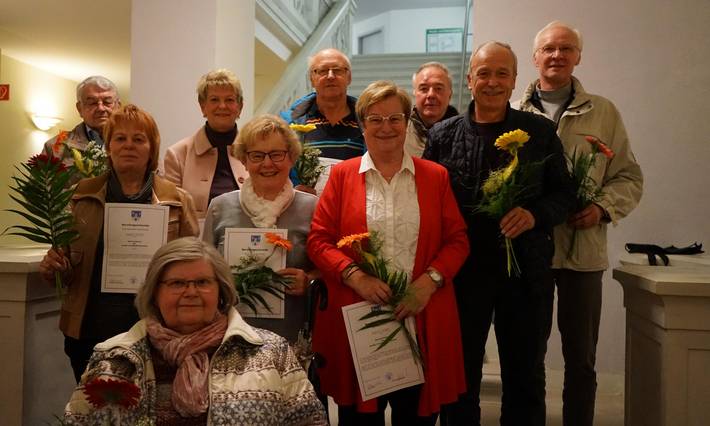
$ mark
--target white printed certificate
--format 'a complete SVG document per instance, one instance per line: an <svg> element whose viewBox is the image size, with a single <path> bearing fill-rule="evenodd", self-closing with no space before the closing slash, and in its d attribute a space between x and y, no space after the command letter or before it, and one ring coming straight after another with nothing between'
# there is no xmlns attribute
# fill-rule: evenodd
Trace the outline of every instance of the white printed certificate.
<svg viewBox="0 0 710 426"><path fill-rule="evenodd" d="M104 210L104 229L103 234L104 242L101 291L112 293L135 293L139 287L143 284L148 265L154 253L167 242L167 237L169 217L169 206L125 203L106 203Z"/></svg>
<svg viewBox="0 0 710 426"><path fill-rule="evenodd" d="M358 303L342 307L345 324L362 399L364 401L408 387L423 383L425 379L421 364L415 359L407 339L402 330L382 348L377 350L378 344L401 324L396 321L390 322L380 326L361 330L366 323L374 320L360 320L360 318L374 310L383 307L364 301ZM408 317L404 323L416 341L414 317Z"/></svg>
<svg viewBox="0 0 710 426"><path fill-rule="evenodd" d="M323 157L319 157L320 166L321 165L325 167L316 184L315 188L317 195L321 195L324 189L326 183L329 177L330 169L335 165L343 161L339 159L334 159Z"/></svg>
<svg viewBox="0 0 710 426"><path fill-rule="evenodd" d="M276 271L286 267L286 252L282 249L274 250L274 246L266 241L265 233L272 233L287 239L288 229L235 228L226 228L224 239L224 256L230 267L241 264L241 257L252 255L262 260L271 255L266 262L265 265ZM266 292L260 291L261 295L270 307L271 311L258 304L256 313L249 307L241 303L237 305L237 309L243 317L260 318L283 319L285 314L285 304L284 300Z"/></svg>

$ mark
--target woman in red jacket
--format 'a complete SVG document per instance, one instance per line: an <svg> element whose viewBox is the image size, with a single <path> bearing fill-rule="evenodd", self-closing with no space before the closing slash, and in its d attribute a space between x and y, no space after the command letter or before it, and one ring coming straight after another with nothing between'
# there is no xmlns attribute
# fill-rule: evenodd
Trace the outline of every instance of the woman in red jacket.
<svg viewBox="0 0 710 426"><path fill-rule="evenodd" d="M325 362L319 371L322 392L332 397L338 406L340 425L383 425L386 404L392 407L392 425L434 425L441 405L453 402L466 390L458 318L452 279L470 252L464 223L451 190L446 170L437 164L406 155L403 148L411 106L408 94L391 82L377 81L367 87L358 100L356 111L361 122L368 151L364 156L344 161L332 169L329 179L315 212L308 241L308 255L323 273L329 292L329 306L325 312L319 312L313 338L313 349L324 356ZM345 235L376 231L382 241L382 252L390 261L390 268L408 273L410 297L394 309L399 319L414 316L418 343L422 354L425 383L364 401L359 390L343 318L341 307L366 300L378 304L386 304L391 294L389 287L378 279L350 266L355 260L351 251L337 248L336 244Z"/></svg>

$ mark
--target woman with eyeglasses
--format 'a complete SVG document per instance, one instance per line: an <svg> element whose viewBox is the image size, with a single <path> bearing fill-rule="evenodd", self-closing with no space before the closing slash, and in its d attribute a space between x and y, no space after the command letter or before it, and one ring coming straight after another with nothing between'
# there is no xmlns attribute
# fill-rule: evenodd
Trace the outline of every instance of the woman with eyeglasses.
<svg viewBox="0 0 710 426"><path fill-rule="evenodd" d="M135 305L141 318L130 330L97 345L87 370L65 409L65 419L69 424L176 425L327 425L324 409L286 340L271 332L249 326L234 308L238 300L232 281L230 269L220 254L210 245L194 237L176 239L161 247L154 255L149 265L144 283L136 295ZM116 389L111 396L125 405L96 407L97 395L94 386L106 379L113 381L103 385ZM131 388L134 399L133 405L126 396Z"/></svg>
<svg viewBox="0 0 710 426"><path fill-rule="evenodd" d="M203 235L203 239L224 252L225 228L279 228L288 230L288 239L294 247L287 253L286 268L278 272L292 281L285 292L285 319L247 318L250 324L276 332L294 343L305 320L305 291L308 284L318 274L307 256L305 246L317 197L307 193L295 190L289 178L289 171L300 154L301 146L295 134L282 119L272 115L261 115L250 120L241 130L234 146L234 155L245 164L249 176L240 189L215 198L208 208Z"/></svg>
<svg viewBox="0 0 710 426"><path fill-rule="evenodd" d="M408 94L392 82L376 81L363 90L356 106L368 151L363 157L348 160L334 166L315 212L308 241L308 254L323 274L329 292L329 304L325 313L318 312L313 338L313 350L323 355L326 363L318 370L322 392L332 397L338 406L339 425L365 425L384 424L384 411L388 403L392 410L392 425L434 425L442 405L453 402L466 390L459 323L452 279L468 255L469 249L465 226L450 186L447 171L438 164L406 155L403 149L411 106ZM390 272L397 270L408 274L408 296L393 310L399 320L414 316L418 344L423 357L424 384L406 388L364 401L359 390L341 307L364 301L386 306L392 293L387 284L353 266L358 259L350 248L336 246L341 237L376 231L382 243L382 252L387 259Z"/></svg>
<svg viewBox="0 0 710 426"><path fill-rule="evenodd" d="M45 280L52 281L56 272L62 273L67 290L62 303L59 327L65 336L64 350L70 360L77 383L88 364L94 345L110 337L127 330L137 321L138 315L133 305L134 295L130 293L110 293L101 291L104 245L103 231L105 203L155 204L169 206L168 241L182 236L198 236L199 230L191 197L184 191L156 174L160 149L160 136L156 123L150 114L130 103L113 111L104 127L104 137L110 171L100 176L79 181L71 201L71 209L76 221L75 228L80 236L69 247L59 250L50 249L39 265L39 271Z"/></svg>

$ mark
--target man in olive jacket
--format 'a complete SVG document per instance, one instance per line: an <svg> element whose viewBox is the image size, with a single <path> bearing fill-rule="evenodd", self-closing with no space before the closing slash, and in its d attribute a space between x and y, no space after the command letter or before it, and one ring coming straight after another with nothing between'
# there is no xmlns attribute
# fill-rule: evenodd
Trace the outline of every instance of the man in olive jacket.
<svg viewBox="0 0 710 426"><path fill-rule="evenodd" d="M563 425L588 426L593 425L596 385L595 361L602 301L602 276L608 265L606 235L608 223L616 224L636 207L642 195L643 178L640 168L635 159L620 115L613 103L605 98L585 92L580 82L571 74L581 58L582 40L578 31L558 21L553 21L538 33L534 41L533 61L539 72L539 78L529 85L519 105L521 110L544 115L557 123L557 132L568 155L589 153L592 147L587 138L605 143L615 153L611 159L597 153L595 163L589 174L600 191L599 199L588 205L578 207L566 222L554 228L555 253L553 263L558 302L557 317L565 363L563 398Z"/></svg>
<svg viewBox="0 0 710 426"><path fill-rule="evenodd" d="M511 109L508 102L514 88L517 69L515 56L509 45L498 42L488 42L479 47L471 57L468 80L473 99L467 112L437 124L431 130L424 157L440 163L448 169L453 189L461 211L467 222L471 253L454 281L459 309L468 392L456 403L442 410L442 425L474 425L480 422L479 394L485 343L494 313L503 387L501 425L545 425L545 381L544 360L551 321L553 286L550 265L553 253L552 228L567 218L574 200L571 181L566 171L562 147L552 122L540 116ZM499 221L475 209L481 198L481 187L491 171L505 167L510 160L509 154L496 148L493 143L501 134L518 129L528 132L530 139L519 151L520 168L536 163L541 164L531 178L524 203L511 209ZM508 272L504 237L511 239L521 271L519 278Z"/></svg>

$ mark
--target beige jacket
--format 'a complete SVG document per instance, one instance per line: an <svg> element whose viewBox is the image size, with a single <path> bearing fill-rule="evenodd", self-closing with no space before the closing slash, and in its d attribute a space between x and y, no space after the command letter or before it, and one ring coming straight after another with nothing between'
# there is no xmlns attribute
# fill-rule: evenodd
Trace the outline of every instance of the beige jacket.
<svg viewBox="0 0 710 426"><path fill-rule="evenodd" d="M195 203L196 214L199 219L203 219L207 212L210 189L212 185L218 157L218 150L210 144L203 125L196 134L180 141L169 147L164 157L164 177L190 193ZM240 187L248 176L247 172L243 164L233 155L232 150L228 149L230 165L235 179Z"/></svg>
<svg viewBox="0 0 710 426"><path fill-rule="evenodd" d="M65 335L78 339L89 293L99 234L102 230L108 173L98 177L86 179L80 181L71 201L72 212L76 220L75 228L79 233L79 237L71 246L71 261L73 269L68 285L68 291L61 306L60 329ZM186 236L199 236L199 230L191 198L187 193L159 176L154 176L152 204L170 206L167 241Z"/></svg>
<svg viewBox="0 0 710 426"><path fill-rule="evenodd" d="M610 160L600 154L590 175L602 188L602 197L597 203L605 210L614 226L621 219L628 215L638 204L642 195L643 185L642 173L632 151L621 116L612 102L603 97L586 93L578 80L573 77L574 98L560 117L557 133L562 141L566 153L570 155L576 149L578 153L589 153L592 146L585 140L584 135L595 136L613 150L615 156ZM600 271L608 268L607 242L607 223L601 223L594 227L578 231L574 241L575 247L570 251L573 240L573 228L566 224L557 225L554 230L555 244L555 254L553 260L553 268L562 268L580 271ZM528 86L518 106L520 110L544 114L532 104L531 99L539 81L537 80Z"/></svg>

